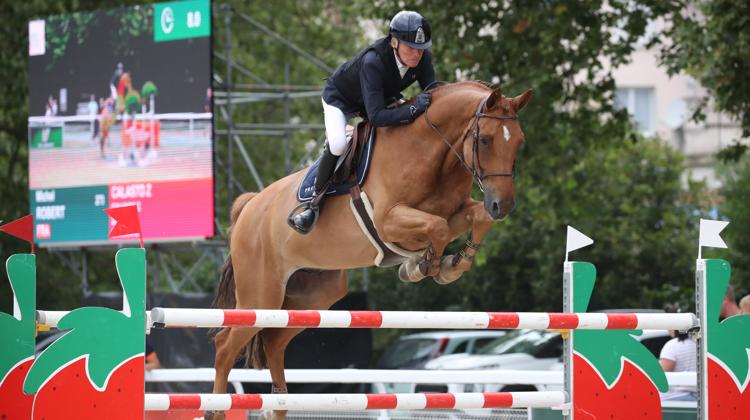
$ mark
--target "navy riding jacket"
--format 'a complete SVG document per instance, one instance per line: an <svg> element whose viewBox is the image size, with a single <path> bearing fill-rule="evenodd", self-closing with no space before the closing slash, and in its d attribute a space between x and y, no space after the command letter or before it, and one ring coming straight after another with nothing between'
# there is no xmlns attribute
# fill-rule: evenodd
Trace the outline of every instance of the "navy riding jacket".
<svg viewBox="0 0 750 420"><path fill-rule="evenodd" d="M392 102L402 97L400 93L417 80L423 90L435 81L435 76L430 49L426 50L416 68L409 68L402 79L399 72L393 49L390 45L390 36L379 40L363 50L353 59L343 64L327 79L323 94L323 98L326 103L341 109L346 116L357 114L367 117L375 127L408 123L413 120L409 107L385 108Z"/></svg>

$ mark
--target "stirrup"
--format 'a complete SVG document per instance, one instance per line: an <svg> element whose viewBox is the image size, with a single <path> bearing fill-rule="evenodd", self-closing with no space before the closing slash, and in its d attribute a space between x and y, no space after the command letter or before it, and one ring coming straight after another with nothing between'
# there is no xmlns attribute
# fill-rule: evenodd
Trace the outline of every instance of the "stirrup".
<svg viewBox="0 0 750 420"><path fill-rule="evenodd" d="M287 220L287 224L294 230L299 233L304 235L309 233L316 224L318 220L320 212L319 209L313 209L314 214L314 218L312 224L308 230L300 229L294 222L294 218L300 213L312 207L310 202L303 202L296 206L289 214Z"/></svg>

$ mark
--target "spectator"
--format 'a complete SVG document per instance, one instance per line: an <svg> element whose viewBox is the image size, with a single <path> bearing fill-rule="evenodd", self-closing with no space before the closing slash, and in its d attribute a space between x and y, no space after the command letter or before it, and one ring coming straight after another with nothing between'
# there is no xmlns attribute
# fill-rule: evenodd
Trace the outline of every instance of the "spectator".
<svg viewBox="0 0 750 420"><path fill-rule="evenodd" d="M742 313L739 307L736 302L735 295L731 283L727 288L720 310L719 319L721 321L732 316L738 315Z"/></svg>
<svg viewBox="0 0 750 420"><path fill-rule="evenodd" d="M54 116L58 115L58 107L57 102L54 98L53 96L49 96L48 100L50 116Z"/></svg>
<svg viewBox="0 0 750 420"><path fill-rule="evenodd" d="M212 90L209 86L209 88L207 88L206 94L204 102L204 112L212 112Z"/></svg>
<svg viewBox="0 0 750 420"><path fill-rule="evenodd" d="M99 110L99 106L96 101L95 95L92 94L89 101L87 106L90 117L91 115L91 120L92 140L96 139L98 132L98 120L97 115Z"/></svg>
<svg viewBox="0 0 750 420"><path fill-rule="evenodd" d="M110 83L110 87L111 97L115 99L117 98L118 94L117 90L120 79L124 71L124 67L122 62L118 62L115 70L112 75Z"/></svg>
<svg viewBox="0 0 750 420"><path fill-rule="evenodd" d="M663 347L660 354L659 362L665 372L681 372L696 371L697 363L697 358L696 354L697 350L696 343L688 333L673 330L669 332L673 338L666 343ZM668 392L661 394L661 400L678 401L695 401L697 398L697 391L695 387L670 387ZM670 305L664 310L667 312L680 312L679 308L675 305Z"/></svg>
<svg viewBox="0 0 750 420"><path fill-rule="evenodd" d="M750 314L750 294L748 294L741 299L739 303L739 307L741 312L741 314L745 315L746 314Z"/></svg>

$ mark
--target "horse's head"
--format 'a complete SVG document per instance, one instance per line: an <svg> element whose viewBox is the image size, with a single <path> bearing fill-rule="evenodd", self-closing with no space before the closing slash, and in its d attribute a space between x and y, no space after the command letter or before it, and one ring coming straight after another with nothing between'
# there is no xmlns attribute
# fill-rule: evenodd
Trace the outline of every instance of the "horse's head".
<svg viewBox="0 0 750 420"><path fill-rule="evenodd" d="M518 120L518 112L525 106L532 96L532 89L516 97L510 98L503 96L499 86L480 103L476 110L473 123L468 132L468 141L464 141L463 152L465 161L470 165L475 179L484 193L484 208L493 219L503 219L513 210L515 203L513 177L516 155L520 146L524 141L524 135Z"/></svg>

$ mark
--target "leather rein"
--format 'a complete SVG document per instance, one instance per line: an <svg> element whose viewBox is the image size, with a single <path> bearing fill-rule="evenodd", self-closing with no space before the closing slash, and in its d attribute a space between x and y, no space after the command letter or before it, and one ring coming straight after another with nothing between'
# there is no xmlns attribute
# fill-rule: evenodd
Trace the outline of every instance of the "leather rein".
<svg viewBox="0 0 750 420"><path fill-rule="evenodd" d="M473 159L471 167L468 165L462 154L458 152L450 142L431 121L425 111L424 116L428 125L449 148L477 184L482 192L486 191L482 180L486 178L494 176L507 177L514 177L513 172L504 172L484 174L479 160L478 143L480 135L480 128L479 123L482 118L487 118L499 120L517 120L516 116L498 116L485 113L483 111L489 96L483 99L479 104L474 114L474 117L459 143L463 144L472 126L474 130L472 142L472 154Z"/></svg>

